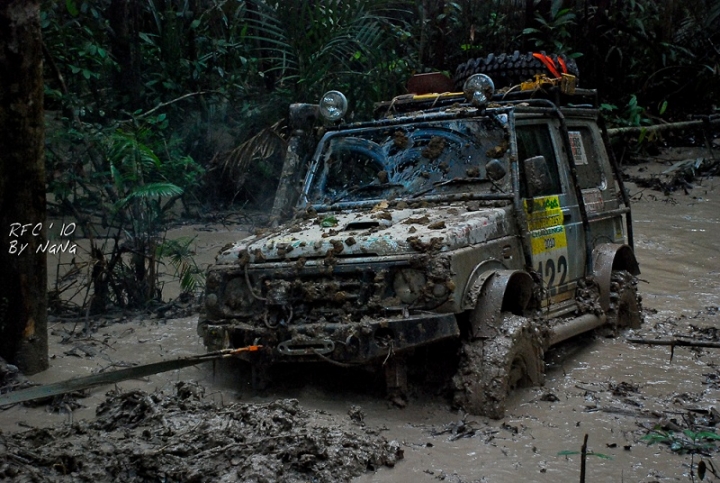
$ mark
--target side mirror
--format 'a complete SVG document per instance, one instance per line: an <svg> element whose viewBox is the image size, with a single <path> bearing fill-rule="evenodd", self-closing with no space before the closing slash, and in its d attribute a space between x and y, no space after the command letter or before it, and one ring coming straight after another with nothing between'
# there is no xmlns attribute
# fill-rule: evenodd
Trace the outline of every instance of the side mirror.
<svg viewBox="0 0 720 483"><path fill-rule="evenodd" d="M491 159L486 165L486 177L493 181L497 181L503 178L507 173L506 169L503 162L497 159Z"/></svg>
<svg viewBox="0 0 720 483"><path fill-rule="evenodd" d="M524 160L523 163L527 185L528 197L542 196L552 191L554 186L551 177L547 162L543 155L539 155Z"/></svg>

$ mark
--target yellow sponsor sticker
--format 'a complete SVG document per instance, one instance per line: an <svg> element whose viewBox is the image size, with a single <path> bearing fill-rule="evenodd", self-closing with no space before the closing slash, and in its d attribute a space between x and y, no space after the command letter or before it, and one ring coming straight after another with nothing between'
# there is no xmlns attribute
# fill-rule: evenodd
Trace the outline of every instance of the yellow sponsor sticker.
<svg viewBox="0 0 720 483"><path fill-rule="evenodd" d="M540 197L529 200L524 200L524 208L526 212L531 239L532 254L537 255L554 250L567 248L567 242L565 228L563 223L564 219L561 206L557 194L552 196Z"/></svg>

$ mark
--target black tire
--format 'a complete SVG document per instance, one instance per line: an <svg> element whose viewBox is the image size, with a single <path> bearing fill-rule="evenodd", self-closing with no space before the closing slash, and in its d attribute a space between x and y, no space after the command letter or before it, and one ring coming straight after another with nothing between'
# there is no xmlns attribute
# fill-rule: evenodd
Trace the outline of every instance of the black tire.
<svg viewBox="0 0 720 483"><path fill-rule="evenodd" d="M640 327L643 321L641 299L637 291L637 278L628 272L623 270L613 271L611 275L610 298L610 307L607 314L607 324L614 334L624 329L636 329Z"/></svg>
<svg viewBox="0 0 720 483"><path fill-rule="evenodd" d="M545 74L552 75L544 64L538 59L534 57L532 51L522 55L516 50L513 54L490 54L486 57L476 58L459 65L453 79L456 89L461 90L467 78L474 74L481 73L491 76L496 88L512 86L531 79L537 74ZM576 62L562 54L552 54L548 55L558 67L558 71L562 72L557 59L562 58L566 65L568 73L579 79L579 72Z"/></svg>
<svg viewBox="0 0 720 483"><path fill-rule="evenodd" d="M504 417L506 398L513 389L542 384L544 380L544 351L541 337L537 329L533 328L531 320L521 316L505 313L497 336L491 338L466 341L461 348L459 366L453 381L455 391L453 403L471 414L484 415L497 420Z"/></svg>

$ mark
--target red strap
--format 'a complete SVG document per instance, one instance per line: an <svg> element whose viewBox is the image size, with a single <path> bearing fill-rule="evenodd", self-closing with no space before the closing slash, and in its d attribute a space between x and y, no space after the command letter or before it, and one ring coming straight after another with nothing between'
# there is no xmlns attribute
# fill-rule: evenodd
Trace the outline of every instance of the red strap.
<svg viewBox="0 0 720 483"><path fill-rule="evenodd" d="M568 72L566 65L566 64L563 59L559 56L557 58L558 62L562 68L562 72L565 74L569 73Z"/></svg>
<svg viewBox="0 0 720 483"><path fill-rule="evenodd" d="M557 70L554 62L549 56L539 53L533 53L533 56L542 62L555 78L561 77L560 73Z"/></svg>

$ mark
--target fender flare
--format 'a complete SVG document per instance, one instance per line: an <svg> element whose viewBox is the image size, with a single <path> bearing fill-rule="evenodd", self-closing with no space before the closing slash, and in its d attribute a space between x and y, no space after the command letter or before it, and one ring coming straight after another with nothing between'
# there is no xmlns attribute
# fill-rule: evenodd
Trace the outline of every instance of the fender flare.
<svg viewBox="0 0 720 483"><path fill-rule="evenodd" d="M626 270L631 274L636 276L640 274L639 264L636 259L632 249L629 245L623 244L615 244L607 243L596 246L593 251L593 274L598 285L600 293L600 305L605 312L609 311L610 303L610 288L612 272L616 270Z"/></svg>
<svg viewBox="0 0 720 483"><path fill-rule="evenodd" d="M532 298L534 282L531 276L523 270L490 270L482 274L475 280L474 287L479 287L477 298L470 316L470 330L472 338L492 337L502 321L501 312L510 312L518 315L522 313Z"/></svg>

